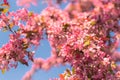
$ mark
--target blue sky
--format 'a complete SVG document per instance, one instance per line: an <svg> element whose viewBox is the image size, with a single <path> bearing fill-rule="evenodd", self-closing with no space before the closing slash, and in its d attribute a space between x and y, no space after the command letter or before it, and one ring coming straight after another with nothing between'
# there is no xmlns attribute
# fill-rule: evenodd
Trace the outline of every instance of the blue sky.
<svg viewBox="0 0 120 80"><path fill-rule="evenodd" d="M3 74L0 72L0 80L21 80L23 76L31 67L31 65L28 66L30 67L23 65L19 64L17 68L18 69L15 69L13 68ZM65 72L63 71L67 68L70 68L70 66L68 65L64 66L56 67L51 68L48 72L46 71L40 70L33 75L33 80L49 80L49 78L53 78L58 77L59 74ZM38 49L35 55L35 57L39 57L46 58L50 56L50 53L51 49L48 41L46 40L42 40L41 43L41 45ZM0 47L4 44L8 42L9 38L9 33L11 32L4 32L0 31ZM46 6L46 5L41 3L40 1L38 4L38 6L32 6L28 9L31 11L33 11L37 13L40 13L42 9L43 10ZM7 0L9 1L11 6L10 11L15 11L20 8L23 8L21 7L16 6L16 0ZM65 5L62 5L63 8Z"/></svg>

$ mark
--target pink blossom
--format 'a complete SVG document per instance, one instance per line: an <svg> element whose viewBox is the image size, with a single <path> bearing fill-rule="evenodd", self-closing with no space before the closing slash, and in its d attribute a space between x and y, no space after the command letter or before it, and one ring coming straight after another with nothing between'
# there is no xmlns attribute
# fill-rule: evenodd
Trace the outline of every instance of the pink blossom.
<svg viewBox="0 0 120 80"><path fill-rule="evenodd" d="M37 0L17 0L17 2L16 2L18 6L21 6L30 7L30 4L35 5L37 5Z"/></svg>
<svg viewBox="0 0 120 80"><path fill-rule="evenodd" d="M2 20L0 20L0 29L4 27L5 26L6 26L5 22Z"/></svg>
<svg viewBox="0 0 120 80"><path fill-rule="evenodd" d="M10 39L7 43L0 48L0 69L9 69L12 67L16 67L18 62L28 66L28 62L29 60L33 61L33 65L31 69L26 74L23 78L23 80L31 80L32 76L36 71L40 69L49 70L51 67L60 65L61 64L69 63L74 70L72 71L71 71L67 69L65 73L61 74L60 79L67 80L65 79L72 80L80 80L78 79L85 80L91 79L94 80L105 80L103 79L112 80L119 80L119 66L115 66L117 61L120 61L120 57L119 52L116 51L117 48L119 48L119 39L120 27L118 23L120 18L120 1L118 0L95 0L97 1L89 0L71 0L69 4L65 9L56 8L53 4L53 6L49 6L43 10L40 14L36 14L33 12L31 12L24 8L20 9L15 12L9 12L8 15L4 14L0 14L0 29L6 29L10 31L11 33L9 37ZM34 54L31 50L31 46L37 47L40 45L40 41L44 39L43 34L45 33L46 37L45 39L48 39L49 42L51 47L51 55L47 59L37 58L33 58ZM17 0L18 5L20 6L25 5L23 6L29 7L31 2L31 4L36 5L37 0ZM116 35L110 35L112 31ZM17 30L14 30L13 27L17 27ZM64 0L60 0L61 3ZM52 4L52 1L49 2Z"/></svg>

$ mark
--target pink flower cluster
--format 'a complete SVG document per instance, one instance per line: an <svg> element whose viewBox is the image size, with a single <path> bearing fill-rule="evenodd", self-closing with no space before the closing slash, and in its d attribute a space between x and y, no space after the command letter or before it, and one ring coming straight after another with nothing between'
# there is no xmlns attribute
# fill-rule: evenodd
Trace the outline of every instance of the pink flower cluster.
<svg viewBox="0 0 120 80"><path fill-rule="evenodd" d="M120 60L120 55L118 54L120 53L115 50L119 48L120 32L120 1L118 0L95 0L97 1L91 0L72 0L64 10L62 10L59 8L55 8L54 6L50 6L45 9L40 13L42 14L36 14L25 9L24 8L16 11L17 12L9 12L8 15L2 14L0 14L0 29L3 29L8 30L12 32L10 35L10 41L0 49L0 69L8 69L11 67L16 67L18 62L20 62L23 64L28 65L29 60L33 61L33 65L30 71L29 70L23 78L23 80L31 80L32 76L36 70L41 69L49 70L52 66L56 66L60 64L62 64L69 63L73 69L73 72L67 69L64 74L60 74L60 78L54 80L119 80L120 78L120 71L119 73L120 67L115 63ZM41 58L37 58L33 59L33 51L28 50L33 46L38 47L40 44L40 40L44 39L43 38L43 33L45 32L48 40L50 44L52 51L51 50L51 55L49 58L45 60ZM24 5L24 3L34 1L32 0L21 0L21 5ZM18 30L14 30L15 27ZM87 4L88 6L85 5Z"/></svg>
<svg viewBox="0 0 120 80"><path fill-rule="evenodd" d="M37 0L17 0L16 2L18 6L21 6L30 7L30 4L35 5L37 5Z"/></svg>

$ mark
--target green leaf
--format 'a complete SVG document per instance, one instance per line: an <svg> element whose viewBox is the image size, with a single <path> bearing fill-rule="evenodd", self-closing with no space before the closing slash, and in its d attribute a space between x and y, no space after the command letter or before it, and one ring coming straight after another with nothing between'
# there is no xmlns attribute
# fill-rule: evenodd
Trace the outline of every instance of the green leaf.
<svg viewBox="0 0 120 80"><path fill-rule="evenodd" d="M33 13L31 10L28 14L30 18L33 14Z"/></svg>
<svg viewBox="0 0 120 80"><path fill-rule="evenodd" d="M9 4L1 4L0 7L3 7L1 8L0 8L0 12L3 13L7 13L8 12L10 7Z"/></svg>
<svg viewBox="0 0 120 80"><path fill-rule="evenodd" d="M5 75L6 70L7 69L3 69L1 70L3 75L4 73Z"/></svg>
<svg viewBox="0 0 120 80"><path fill-rule="evenodd" d="M90 45L90 40L86 40L88 41L85 41L84 45L85 47Z"/></svg>
<svg viewBox="0 0 120 80"><path fill-rule="evenodd" d="M72 68L72 74L75 74L75 70L76 69Z"/></svg>
<svg viewBox="0 0 120 80"><path fill-rule="evenodd" d="M93 19L90 23L90 25L94 26L96 23L95 19L94 21Z"/></svg>
<svg viewBox="0 0 120 80"><path fill-rule="evenodd" d="M71 74L71 73L69 69L66 69L66 71L69 77Z"/></svg>

